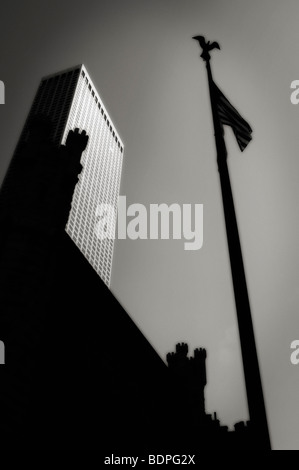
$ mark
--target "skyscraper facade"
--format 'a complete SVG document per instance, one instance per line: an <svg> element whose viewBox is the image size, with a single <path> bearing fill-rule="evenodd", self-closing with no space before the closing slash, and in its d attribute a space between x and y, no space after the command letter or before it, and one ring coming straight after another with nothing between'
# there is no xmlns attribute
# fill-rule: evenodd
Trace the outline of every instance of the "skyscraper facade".
<svg viewBox="0 0 299 470"><path fill-rule="evenodd" d="M5 188L13 175L13 163L27 139L31 120L34 116L39 115L47 116L52 121L52 140L56 145L65 144L69 130L77 128L81 131L85 130L89 138L88 144L81 161L83 168L73 195L72 206L67 224L66 231L108 287L110 285L114 240L110 238L100 237L96 229L99 218L104 216L108 224L112 222L113 212L109 211L105 214L99 210L100 205L107 204L114 209L114 216L116 215L120 184L123 156L123 144L93 83L84 65L80 65L70 69L48 76L42 79L24 127L11 164L2 188L2 193L5 193Z"/></svg>

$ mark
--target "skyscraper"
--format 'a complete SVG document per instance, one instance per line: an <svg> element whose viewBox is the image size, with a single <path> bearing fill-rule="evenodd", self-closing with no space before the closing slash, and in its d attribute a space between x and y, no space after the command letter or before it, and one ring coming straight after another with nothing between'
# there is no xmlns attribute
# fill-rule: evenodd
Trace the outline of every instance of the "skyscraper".
<svg viewBox="0 0 299 470"><path fill-rule="evenodd" d="M99 204L108 204L114 208L116 214L120 184L123 154L123 144L93 83L83 64L46 77L42 79L17 146L11 165L3 185L2 194L5 193L13 172L13 163L27 138L31 119L37 115L44 115L49 117L52 122L52 138L55 145L64 144L69 130L76 128L86 131L89 138L88 144L81 161L83 169L73 195L72 205L66 230L69 235L105 283L110 285L114 240L110 238L100 239L96 232L96 226L99 218L103 215L98 210ZM106 220L112 217L111 210L107 215Z"/></svg>

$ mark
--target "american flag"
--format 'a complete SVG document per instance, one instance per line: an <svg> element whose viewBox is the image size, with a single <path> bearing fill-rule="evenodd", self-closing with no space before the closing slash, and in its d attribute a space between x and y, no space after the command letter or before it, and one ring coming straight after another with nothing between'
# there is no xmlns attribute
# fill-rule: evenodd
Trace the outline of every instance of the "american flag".
<svg viewBox="0 0 299 470"><path fill-rule="evenodd" d="M242 151L245 149L252 138L252 130L250 126L242 117L238 112L231 104L219 89L214 82L213 84L215 92L215 96L217 101L217 107L218 115L222 125L227 125L231 127L234 133L240 149Z"/></svg>

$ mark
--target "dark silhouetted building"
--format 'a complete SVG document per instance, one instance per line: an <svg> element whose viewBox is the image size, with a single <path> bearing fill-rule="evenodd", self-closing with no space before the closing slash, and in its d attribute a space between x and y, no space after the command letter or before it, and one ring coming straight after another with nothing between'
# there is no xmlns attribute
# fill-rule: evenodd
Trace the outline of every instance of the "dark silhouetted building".
<svg viewBox="0 0 299 470"><path fill-rule="evenodd" d="M85 132L70 131L65 146L57 146L51 139L51 123L43 115L32 120L27 139L15 163L13 193L9 200L10 205L0 212L1 227L0 262L1 303L0 324L1 340L5 343L6 363L0 370L0 436L0 445L10 448L101 448L106 446L136 444L139 448L144 442L139 430L148 422L149 430L153 413L164 389L165 373L167 368L66 232L64 228L70 211L73 191L81 169L80 160L88 142Z"/></svg>

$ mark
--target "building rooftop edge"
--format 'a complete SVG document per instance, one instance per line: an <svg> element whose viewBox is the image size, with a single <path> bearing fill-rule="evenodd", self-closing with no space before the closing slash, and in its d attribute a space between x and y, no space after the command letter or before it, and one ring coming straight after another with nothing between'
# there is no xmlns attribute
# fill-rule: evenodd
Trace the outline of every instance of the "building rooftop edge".
<svg viewBox="0 0 299 470"><path fill-rule="evenodd" d="M61 70L58 71L50 74L48 74L42 77L41 80L43 80L48 79L57 75L61 75L61 74L76 70L79 69L80 71L82 67L84 67L86 71L86 68L83 64L79 64L75 66L74 66Z"/></svg>
<svg viewBox="0 0 299 470"><path fill-rule="evenodd" d="M112 120L108 111L93 82L92 78L91 78L88 70L84 64L83 63L59 71L54 73L49 74L42 77L41 80L42 81L49 79L58 75L60 75L76 70L84 71L92 85L97 97L101 104L104 110L108 116L114 130L121 144L123 151L124 149L124 143Z"/></svg>

